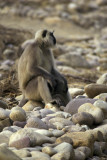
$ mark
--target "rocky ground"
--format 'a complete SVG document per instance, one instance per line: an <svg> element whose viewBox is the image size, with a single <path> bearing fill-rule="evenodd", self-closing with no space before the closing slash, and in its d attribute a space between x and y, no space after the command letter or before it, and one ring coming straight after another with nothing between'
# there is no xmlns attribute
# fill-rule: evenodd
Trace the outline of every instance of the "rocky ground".
<svg viewBox="0 0 107 160"><path fill-rule="evenodd" d="M0 160L39 160L37 159L46 160L107 160L107 1L105 0L80 0L59 0L61 1L53 0L14 0L7 0L3 1L1 0L0 3ZM47 28L55 31L55 35L57 40L57 46L53 51L58 70L65 76L68 82L69 91L72 96L72 100L65 106L58 107L48 104L42 107L34 101L30 101L21 108L17 106L21 98L21 92L19 88L17 77L17 65L19 57L18 50L20 46L25 40L34 38L35 32L41 28Z"/></svg>

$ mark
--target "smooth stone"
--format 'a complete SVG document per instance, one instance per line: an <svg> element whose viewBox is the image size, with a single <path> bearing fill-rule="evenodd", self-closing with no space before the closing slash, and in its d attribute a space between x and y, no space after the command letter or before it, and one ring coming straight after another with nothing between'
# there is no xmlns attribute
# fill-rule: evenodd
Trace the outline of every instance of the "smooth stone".
<svg viewBox="0 0 107 160"><path fill-rule="evenodd" d="M101 84L88 84L90 85L86 85L84 89L85 89L85 92L89 98L93 98L98 95L102 93L106 93L107 91L107 85Z"/></svg>
<svg viewBox="0 0 107 160"><path fill-rule="evenodd" d="M37 159L40 160L38 159L43 160L51 160L50 156L47 154L37 151L32 151L31 153L32 157L35 157L35 160Z"/></svg>
<svg viewBox="0 0 107 160"><path fill-rule="evenodd" d="M0 100L0 108L6 109L7 107L8 109L8 106L4 101Z"/></svg>
<svg viewBox="0 0 107 160"><path fill-rule="evenodd" d="M50 158L53 160L63 160L61 159L67 160L71 159L74 160L74 151L72 145L68 143L64 142L60 144L53 148L57 151L57 154L54 155Z"/></svg>
<svg viewBox="0 0 107 160"><path fill-rule="evenodd" d="M72 116L70 115L72 114L68 113L62 111L58 111L55 113L53 113L46 116L50 116L62 118L66 118L66 119Z"/></svg>
<svg viewBox="0 0 107 160"><path fill-rule="evenodd" d="M26 113L22 108L17 106L17 107L12 108L10 115L10 119L12 119L14 121L22 121L20 122L26 121Z"/></svg>
<svg viewBox="0 0 107 160"><path fill-rule="evenodd" d="M86 59L82 56L78 54L74 53L70 53L72 52L68 53L62 55L58 57L58 60L64 64L64 65L69 66L75 68L77 67L82 68L90 68L91 66Z"/></svg>
<svg viewBox="0 0 107 160"><path fill-rule="evenodd" d="M81 113L77 113L72 116L72 119L73 123L77 124L78 122L80 125L85 124L89 126L92 126L94 121L94 120L93 116L89 113L85 112L79 112Z"/></svg>
<svg viewBox="0 0 107 160"><path fill-rule="evenodd" d="M107 142L107 124L102 125L104 124L101 125L99 126L94 129L96 132L96 130L101 132L103 135L104 141Z"/></svg>
<svg viewBox="0 0 107 160"><path fill-rule="evenodd" d="M54 129L52 132L54 137L58 137L62 136L65 132L62 130L58 130Z"/></svg>
<svg viewBox="0 0 107 160"><path fill-rule="evenodd" d="M15 126L8 126L10 127L5 127L3 130L3 131L7 130L12 132L16 132L21 129L21 127Z"/></svg>
<svg viewBox="0 0 107 160"><path fill-rule="evenodd" d="M6 159L11 160L23 160L21 158L16 155L16 154L6 147L2 146L0 146L0 160L8 160Z"/></svg>
<svg viewBox="0 0 107 160"><path fill-rule="evenodd" d="M3 131L0 133L0 144L5 143L8 145L9 143L9 139L12 134L12 132L7 130Z"/></svg>
<svg viewBox="0 0 107 160"><path fill-rule="evenodd" d="M80 151L77 149L74 150L75 156L75 160L85 160L85 154L81 151Z"/></svg>
<svg viewBox="0 0 107 160"><path fill-rule="evenodd" d="M65 132L76 132L85 131L89 129L90 128L86 125L82 125L80 126L79 124L75 124L77 125L67 126L63 129Z"/></svg>
<svg viewBox="0 0 107 160"><path fill-rule="evenodd" d="M25 157L27 158L22 158L22 160L35 160L35 158L33 157Z"/></svg>
<svg viewBox="0 0 107 160"><path fill-rule="evenodd" d="M73 147L74 147L77 148L75 147L86 146L90 148L90 149L93 148L94 140L94 138L92 134L87 132L72 132L72 134L70 133L66 133L61 137L68 137L72 139L73 143Z"/></svg>
<svg viewBox="0 0 107 160"><path fill-rule="evenodd" d="M94 118L94 122L95 124L99 124L103 122L104 116L103 112L100 108L96 107L90 103L86 103L82 105L81 105L78 110L79 114L81 112L87 112L91 114Z"/></svg>
<svg viewBox="0 0 107 160"><path fill-rule="evenodd" d="M26 122L15 121L14 120L13 125L23 128L24 128L24 127L26 124Z"/></svg>
<svg viewBox="0 0 107 160"><path fill-rule="evenodd" d="M51 156L57 153L57 152L54 148L47 146L42 148L42 152L48 154L50 156Z"/></svg>
<svg viewBox="0 0 107 160"><path fill-rule="evenodd" d="M78 75L81 73L79 72L75 69L71 67L67 66L59 66L57 67L60 72L65 74L69 74Z"/></svg>
<svg viewBox="0 0 107 160"><path fill-rule="evenodd" d="M2 120L8 118L9 118L10 111L6 110L2 108L0 108L0 119Z"/></svg>
<svg viewBox="0 0 107 160"><path fill-rule="evenodd" d="M42 129L48 129L48 126L40 119L36 117L32 117L30 118L29 118L25 127L37 128Z"/></svg>
<svg viewBox="0 0 107 160"><path fill-rule="evenodd" d="M47 117L45 116L51 114L55 113L51 110L44 108L45 109L41 109L40 111L42 118Z"/></svg>
<svg viewBox="0 0 107 160"><path fill-rule="evenodd" d="M64 124L60 122L54 122L53 125L57 128L55 129L62 130L64 128Z"/></svg>
<svg viewBox="0 0 107 160"><path fill-rule="evenodd" d="M92 153L90 148L85 146L82 146L77 148L76 149L77 152L80 151L83 153L84 153L85 157L86 160L87 158L92 156Z"/></svg>
<svg viewBox="0 0 107 160"><path fill-rule="evenodd" d="M96 83L99 84L103 84L107 85L107 73L104 73L97 81Z"/></svg>
<svg viewBox="0 0 107 160"><path fill-rule="evenodd" d="M74 98L79 95L83 95L84 93L84 89L76 88L69 88L69 92L72 97L73 98Z"/></svg>
<svg viewBox="0 0 107 160"><path fill-rule="evenodd" d="M93 155L96 156L97 156L101 157L102 156L102 152L101 148L97 142L95 142L94 145Z"/></svg>
<svg viewBox="0 0 107 160"><path fill-rule="evenodd" d="M24 136L26 137L23 137L17 140L17 139L10 143L10 142L9 140L9 145L10 147L14 147L18 149L25 148L26 147L30 147L31 142L30 144L30 138L28 136Z"/></svg>
<svg viewBox="0 0 107 160"><path fill-rule="evenodd" d="M51 104L52 103L47 103L45 106L46 109L49 109L53 111L54 112L56 112L60 110L60 108L55 105Z"/></svg>
<svg viewBox="0 0 107 160"><path fill-rule="evenodd" d="M31 100L27 102L22 108L26 111L33 111L34 107L35 108L39 106L42 107L44 106L40 103L35 101L31 101Z"/></svg>
<svg viewBox="0 0 107 160"><path fill-rule="evenodd" d="M51 137L53 136L53 134L51 130L41 129L37 129L36 132L46 136Z"/></svg>
<svg viewBox="0 0 107 160"><path fill-rule="evenodd" d="M96 103L95 101L93 105L99 108L103 111L104 117L107 118L107 102L101 100L97 100Z"/></svg>
<svg viewBox="0 0 107 160"><path fill-rule="evenodd" d="M27 137L25 136L29 137L31 144L30 146L32 147L33 146L42 145L44 143L52 143L55 141L50 138L46 136L42 135L38 133L37 133L35 128L23 128L25 129L21 129L15 133L12 134L9 141L9 145L10 145L16 141L16 140L20 140L22 138Z"/></svg>
<svg viewBox="0 0 107 160"><path fill-rule="evenodd" d="M95 99L99 99L107 102L107 93L104 93L100 94L97 96L93 98Z"/></svg>
<svg viewBox="0 0 107 160"><path fill-rule="evenodd" d="M13 150L14 153L21 158L30 157L31 157L31 153L26 149L21 149L17 150Z"/></svg>
<svg viewBox="0 0 107 160"><path fill-rule="evenodd" d="M72 121L62 118L58 117L54 117L56 118L52 118L48 121L53 124L57 122L58 122L64 125L65 126L72 125L73 124Z"/></svg>
<svg viewBox="0 0 107 160"><path fill-rule="evenodd" d="M0 131L4 130L2 129L4 128L12 125L11 124L11 123L9 118L7 118L1 121L0 122Z"/></svg>
<svg viewBox="0 0 107 160"><path fill-rule="evenodd" d="M82 104L87 103L92 103L93 104L96 100L97 99L83 98L76 98L72 100L67 104L67 105L64 110L66 112L70 113L72 115L78 112L78 109Z"/></svg>

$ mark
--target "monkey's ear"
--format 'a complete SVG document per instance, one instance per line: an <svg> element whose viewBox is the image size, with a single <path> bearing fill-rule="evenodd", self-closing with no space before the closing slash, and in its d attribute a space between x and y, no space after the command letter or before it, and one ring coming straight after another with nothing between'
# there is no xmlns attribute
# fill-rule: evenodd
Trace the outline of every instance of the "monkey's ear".
<svg viewBox="0 0 107 160"><path fill-rule="evenodd" d="M43 39L45 36L46 38L47 31L48 30L44 30L42 34Z"/></svg>

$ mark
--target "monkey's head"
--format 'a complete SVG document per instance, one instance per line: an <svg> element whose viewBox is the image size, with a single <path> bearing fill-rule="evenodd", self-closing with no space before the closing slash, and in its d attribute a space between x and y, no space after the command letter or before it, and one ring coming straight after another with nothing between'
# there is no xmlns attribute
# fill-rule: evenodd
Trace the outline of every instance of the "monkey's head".
<svg viewBox="0 0 107 160"><path fill-rule="evenodd" d="M51 32L45 29L46 30L40 30L36 32L35 37L36 41L38 41L40 45L44 45L45 47L50 48L54 47L56 44L56 39L54 35L53 36L53 32Z"/></svg>

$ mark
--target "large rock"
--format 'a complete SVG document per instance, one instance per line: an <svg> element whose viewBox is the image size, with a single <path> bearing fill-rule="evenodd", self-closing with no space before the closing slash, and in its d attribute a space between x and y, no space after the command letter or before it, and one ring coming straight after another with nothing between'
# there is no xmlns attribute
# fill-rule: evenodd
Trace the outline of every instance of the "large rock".
<svg viewBox="0 0 107 160"><path fill-rule="evenodd" d="M9 143L10 147L16 140L19 140L27 136L27 138L28 136L31 142L31 144L29 145L33 146L40 145L44 143L53 143L54 141L50 138L41 134L40 134L36 132L36 129L32 128L23 128L25 129L21 129L15 133L12 134L10 138Z"/></svg>
<svg viewBox="0 0 107 160"><path fill-rule="evenodd" d="M94 118L94 123L97 124L102 123L104 118L104 115L101 109L97 107L96 107L90 103L86 103L82 105L81 105L78 110L79 114L81 112L87 112L91 114Z"/></svg>
<svg viewBox="0 0 107 160"><path fill-rule="evenodd" d="M72 100L67 104L67 105L64 110L66 112L70 113L72 115L78 112L78 109L82 104L87 103L92 103L93 104L96 100L97 99L85 98L76 98Z"/></svg>
<svg viewBox="0 0 107 160"><path fill-rule="evenodd" d="M76 147L85 146L86 146L92 149L93 147L94 141L94 137L91 133L85 132L74 132L70 133L67 133L62 136L63 137L67 137L71 138L73 142L73 145L76 149Z"/></svg>
<svg viewBox="0 0 107 160"><path fill-rule="evenodd" d="M26 120L26 112L20 107L16 107L12 108L10 115L10 118L14 121L21 121L21 122Z"/></svg>
<svg viewBox="0 0 107 160"><path fill-rule="evenodd" d="M90 85L86 85L85 88L85 92L89 98L93 98L98 95L102 93L106 93L107 91L107 85L101 84L88 84Z"/></svg>
<svg viewBox="0 0 107 160"><path fill-rule="evenodd" d="M3 146L0 146L0 160L23 160L19 157L13 152L7 148Z"/></svg>
<svg viewBox="0 0 107 160"><path fill-rule="evenodd" d="M77 113L72 116L72 120L75 124L79 123L81 125L85 124L89 126L92 126L94 121L94 120L93 116L89 113L85 112L79 112L81 113Z"/></svg>

